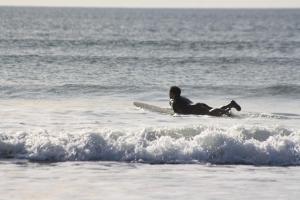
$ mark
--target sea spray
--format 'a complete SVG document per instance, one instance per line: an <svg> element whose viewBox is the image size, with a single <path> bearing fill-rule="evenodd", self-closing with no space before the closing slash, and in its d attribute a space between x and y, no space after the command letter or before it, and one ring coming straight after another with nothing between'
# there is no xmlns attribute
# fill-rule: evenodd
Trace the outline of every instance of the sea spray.
<svg viewBox="0 0 300 200"><path fill-rule="evenodd" d="M292 130L284 128L280 128L235 126L229 128L225 128L204 126L194 126L183 128L149 128L141 130L129 131L116 131L105 129L91 132L69 133L51 133L46 131L36 132L24 132L12 134L1 133L0 138L0 155L2 159L9 158L27 159L33 161L45 161L49 162L66 161L117 161L150 163L154 164L177 163L196 163L231 164L243 164L281 166L284 165L300 165L300 135L299 130Z"/></svg>

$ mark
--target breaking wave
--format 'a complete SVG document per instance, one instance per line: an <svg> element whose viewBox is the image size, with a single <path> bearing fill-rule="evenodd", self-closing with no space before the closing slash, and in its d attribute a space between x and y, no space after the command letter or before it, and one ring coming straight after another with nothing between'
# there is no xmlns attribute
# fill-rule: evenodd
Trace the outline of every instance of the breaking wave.
<svg viewBox="0 0 300 200"><path fill-rule="evenodd" d="M0 159L27 159L31 161L44 162L83 161L111 161L134 162L157 164L184 163L182 164L195 163L234 164L267 165L277 166L300 165L300 134L299 130L291 130L279 127L275 128L251 127L238 126L229 128L221 128L202 126L195 127L177 128L171 129L165 128L157 129L151 128L138 131L120 131L104 130L92 132L85 132L73 134L67 133L50 133L46 131L36 132L0 133Z"/></svg>

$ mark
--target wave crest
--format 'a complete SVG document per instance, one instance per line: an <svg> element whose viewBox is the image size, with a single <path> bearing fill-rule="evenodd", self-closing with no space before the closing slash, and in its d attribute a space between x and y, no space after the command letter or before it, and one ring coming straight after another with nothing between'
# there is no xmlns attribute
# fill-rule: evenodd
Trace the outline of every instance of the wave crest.
<svg viewBox="0 0 300 200"><path fill-rule="evenodd" d="M0 158L7 158L28 159L32 161L47 161L51 162L64 161L114 161L137 162L158 164L173 163L196 163L233 164L274 165L278 166L293 165L300 165L300 131L281 128L243 127L220 128L199 126L177 129L145 129L141 131L124 132L105 130L98 132L92 132L72 134L60 133L59 134L49 133L47 131L31 133L26 132L10 134L0 134Z"/></svg>

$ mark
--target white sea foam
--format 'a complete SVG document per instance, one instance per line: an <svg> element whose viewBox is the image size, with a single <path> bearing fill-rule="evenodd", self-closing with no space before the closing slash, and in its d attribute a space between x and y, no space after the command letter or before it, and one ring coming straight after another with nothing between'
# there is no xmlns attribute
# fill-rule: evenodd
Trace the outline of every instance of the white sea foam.
<svg viewBox="0 0 300 200"><path fill-rule="evenodd" d="M224 128L199 126L176 129L165 128L159 129L150 128L138 131L120 131L104 130L92 132L85 132L73 134L65 133L50 133L46 131L38 132L20 132L12 134L4 133L0 133L0 158L15 158L28 159L32 161L48 161L52 162L61 161L87 161L91 160L154 163L158 164L163 163L196 163L237 164L272 165L300 165L300 134L299 130L291 130L283 128L275 128L253 127L237 126L229 128Z"/></svg>

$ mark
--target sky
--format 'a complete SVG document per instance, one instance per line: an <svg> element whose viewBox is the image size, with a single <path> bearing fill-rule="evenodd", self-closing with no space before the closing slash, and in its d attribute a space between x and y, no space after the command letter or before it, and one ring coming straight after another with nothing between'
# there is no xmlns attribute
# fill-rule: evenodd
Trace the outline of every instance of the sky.
<svg viewBox="0 0 300 200"><path fill-rule="evenodd" d="M146 8L150 7L185 8L300 8L300 0L0 0L0 5L21 6L64 6L79 7L141 7Z"/></svg>

